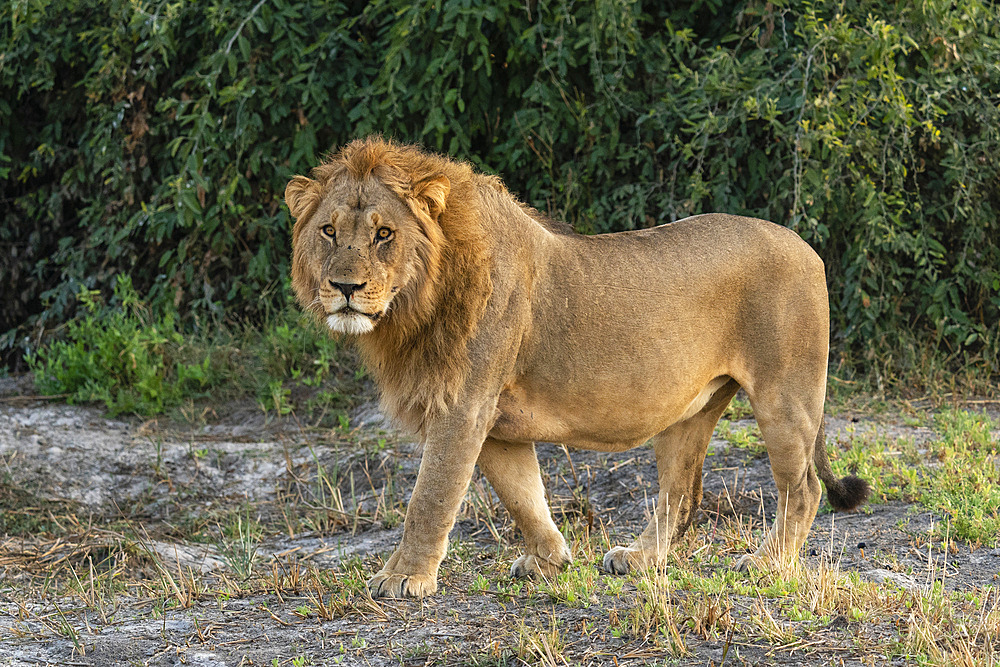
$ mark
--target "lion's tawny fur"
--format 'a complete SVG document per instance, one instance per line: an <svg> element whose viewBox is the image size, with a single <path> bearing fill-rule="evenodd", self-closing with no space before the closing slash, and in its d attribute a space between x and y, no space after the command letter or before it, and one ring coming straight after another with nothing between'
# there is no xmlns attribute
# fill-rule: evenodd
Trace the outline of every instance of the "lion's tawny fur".
<svg viewBox="0 0 1000 667"><path fill-rule="evenodd" d="M433 592L450 529L476 464L484 472L525 537L526 552L511 568L515 575L552 575L570 559L568 546L549 515L533 442L560 442L579 447L615 452L650 441L657 457L661 495L647 529L628 547L614 547L605 557L604 568L616 573L658 562L693 519L700 503L702 465L715 422L741 386L748 394L770 455L778 493L778 510L769 535L746 563L795 556L810 528L822 495L817 470L837 508L854 507L865 499L868 486L858 478L834 478L826 457L822 425L829 337L829 316L823 262L793 232L762 220L712 214L627 233L583 237L516 200L497 178L475 173L468 164L374 137L351 142L305 176L291 179L284 197L294 218L291 280L300 303L336 331L351 333L379 387L387 411L423 437L424 453L398 549L369 583L374 595L423 595Z"/></svg>

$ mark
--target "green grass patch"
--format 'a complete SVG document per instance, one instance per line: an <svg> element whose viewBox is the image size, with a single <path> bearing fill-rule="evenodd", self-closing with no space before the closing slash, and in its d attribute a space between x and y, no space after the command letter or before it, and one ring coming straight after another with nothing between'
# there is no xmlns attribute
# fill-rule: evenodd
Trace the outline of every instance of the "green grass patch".
<svg viewBox="0 0 1000 667"><path fill-rule="evenodd" d="M933 446L932 454L940 464L932 469L933 482L921 491L920 502L944 515L952 527L955 536L966 539L973 543L993 546L1000 543L1000 445L990 431L997 427L987 416L963 411L946 411L938 414L934 424L942 439Z"/></svg>
<svg viewBox="0 0 1000 667"><path fill-rule="evenodd" d="M595 595L595 583L602 579L596 565L590 562L574 563L550 580L541 582L538 590L543 595L547 595L550 602L561 604L571 607L587 608L598 601Z"/></svg>
<svg viewBox="0 0 1000 667"><path fill-rule="evenodd" d="M112 300L104 304L97 291L82 291L79 296L81 314L67 324L61 336L26 356L39 392L49 395L64 395L69 403L101 402L110 415L129 414L152 416L211 396L212 400L253 397L264 413L289 414L300 404L308 410L336 418L360 391L362 375L340 345L308 317L290 305L259 328L205 324L196 332L182 332L173 313L153 315L134 289L129 277L119 277Z"/></svg>
<svg viewBox="0 0 1000 667"><path fill-rule="evenodd" d="M952 537L964 539L974 544L994 546L1000 543L1000 446L994 433L998 425L986 415L957 409L949 409L936 413L934 420L935 438L919 446L910 438L888 439L883 437L851 436L851 449L839 453L837 465L842 471L855 470L872 483L874 490L873 501L901 500L918 503L940 515Z"/></svg>

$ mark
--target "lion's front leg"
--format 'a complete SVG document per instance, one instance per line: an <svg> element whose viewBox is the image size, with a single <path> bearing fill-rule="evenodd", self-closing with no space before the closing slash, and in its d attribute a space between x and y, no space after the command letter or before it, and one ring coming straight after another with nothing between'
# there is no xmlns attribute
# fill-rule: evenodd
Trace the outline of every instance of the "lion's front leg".
<svg viewBox="0 0 1000 667"><path fill-rule="evenodd" d="M436 592L438 568L446 553L448 537L472 476L485 434L470 426L457 425L451 428L443 426L428 433L415 487L408 505L401 542L384 567L369 580L368 585L372 597L422 597Z"/></svg>

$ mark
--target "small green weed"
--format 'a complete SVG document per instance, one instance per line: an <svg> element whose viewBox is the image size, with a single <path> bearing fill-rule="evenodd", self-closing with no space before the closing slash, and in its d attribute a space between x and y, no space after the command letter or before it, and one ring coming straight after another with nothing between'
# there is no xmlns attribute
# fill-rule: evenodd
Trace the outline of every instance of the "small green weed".
<svg viewBox="0 0 1000 667"><path fill-rule="evenodd" d="M728 419L720 419L716 428L716 434L725 440L733 447L750 452L755 454L764 452L764 446L762 440L762 436L755 422L739 428L734 427Z"/></svg>
<svg viewBox="0 0 1000 667"><path fill-rule="evenodd" d="M478 573L468 588L470 594L482 593L483 592L489 590L489 581L487 577L481 573Z"/></svg>
<svg viewBox="0 0 1000 667"><path fill-rule="evenodd" d="M234 520L224 527L219 546L221 554L232 571L242 580L248 580L253 572L253 567L257 557L257 546L262 534L262 528L257 520L251 520L248 507L245 515L241 513L236 513Z"/></svg>
<svg viewBox="0 0 1000 667"><path fill-rule="evenodd" d="M741 393L733 399L727 407L723 415L724 420L736 421L749 418L753 416L753 410L747 397Z"/></svg>
<svg viewBox="0 0 1000 667"><path fill-rule="evenodd" d="M262 395L258 399L258 404L265 414L273 412L280 416L288 414L294 410L290 400L291 390L284 387L282 380L278 379L274 379L267 382Z"/></svg>

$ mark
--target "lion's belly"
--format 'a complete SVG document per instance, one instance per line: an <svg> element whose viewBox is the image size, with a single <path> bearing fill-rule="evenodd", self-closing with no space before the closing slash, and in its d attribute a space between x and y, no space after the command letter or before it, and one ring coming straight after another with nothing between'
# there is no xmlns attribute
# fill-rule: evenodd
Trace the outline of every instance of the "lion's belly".
<svg viewBox="0 0 1000 667"><path fill-rule="evenodd" d="M596 424L591 428L584 429L576 428L566 422L561 416L543 411L528 410L521 414L519 409L516 414L503 412L489 433L490 437L498 440L514 442L554 442L564 444L578 448L609 452L623 451L641 445L657 432L656 430L629 428L628 432L612 429L602 428Z"/></svg>
<svg viewBox="0 0 1000 667"><path fill-rule="evenodd" d="M674 397L658 391L642 395L608 394L594 387L602 396L580 401L580 396L564 397L571 400L561 400L558 391L543 396L516 385L509 386L501 396L498 405L499 414L489 434L492 438L508 441L556 442L579 448L610 452L624 451L642 444L672 424L685 419L701 410L716 391L730 379L725 376L715 378L703 386Z"/></svg>

